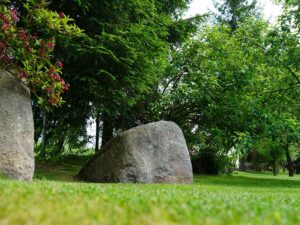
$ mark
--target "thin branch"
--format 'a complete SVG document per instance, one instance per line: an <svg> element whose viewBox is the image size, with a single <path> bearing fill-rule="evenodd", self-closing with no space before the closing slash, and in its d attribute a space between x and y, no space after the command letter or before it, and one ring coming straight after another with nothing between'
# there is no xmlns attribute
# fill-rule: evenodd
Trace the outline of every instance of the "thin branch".
<svg viewBox="0 0 300 225"><path fill-rule="evenodd" d="M268 91L260 93L261 94L265 94L278 92L287 91L291 89L298 88L300 87L300 84L295 84L297 85L291 86L288 88L282 88Z"/></svg>
<svg viewBox="0 0 300 225"><path fill-rule="evenodd" d="M169 80L165 87L164 88L162 92L163 95L171 84L173 82L177 83L177 81L178 83L180 79L185 75L184 71L179 71L181 72Z"/></svg>

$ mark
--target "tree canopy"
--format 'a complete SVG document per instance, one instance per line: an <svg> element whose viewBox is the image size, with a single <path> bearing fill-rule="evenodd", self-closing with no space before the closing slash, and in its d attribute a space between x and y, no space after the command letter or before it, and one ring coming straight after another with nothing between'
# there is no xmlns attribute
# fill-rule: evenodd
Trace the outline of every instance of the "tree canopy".
<svg viewBox="0 0 300 225"><path fill-rule="evenodd" d="M283 6L284 10L274 25L264 20L259 6L256 0L229 0L215 1L216 12L209 15L198 15L192 18L184 18L184 14L189 7L191 0L130 0L126 1L112 0L78 0L70 1L54 0L49 3L39 0L29 0L24 2L8 1L1 3L1 15L6 14L13 29L8 30L6 26L7 22L4 16L0 17L1 23L0 45L1 67L7 67L8 48L7 44L15 50L13 66L17 66L19 76L40 98L33 98L34 115L36 130L37 153L42 157L50 157L57 156L68 150L81 149L93 138L86 133L91 127L91 121L95 121L94 142L96 151L100 151L100 141L103 145L120 132L138 125L159 120L168 120L176 122L183 130L194 163L194 169L200 172L217 173L230 171L237 158L241 160L253 155L272 167L275 175L280 163L286 163L291 175L293 172L293 161L299 152L299 89L300 85L299 0L279 1ZM41 106L40 102L62 106L51 110ZM7 40L9 35L16 38ZM64 105L60 98L63 93Z"/></svg>

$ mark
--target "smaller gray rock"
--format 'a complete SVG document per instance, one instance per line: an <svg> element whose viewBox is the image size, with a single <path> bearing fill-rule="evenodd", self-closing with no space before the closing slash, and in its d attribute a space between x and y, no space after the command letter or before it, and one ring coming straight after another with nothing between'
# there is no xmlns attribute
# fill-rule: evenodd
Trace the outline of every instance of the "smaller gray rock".
<svg viewBox="0 0 300 225"><path fill-rule="evenodd" d="M34 169L34 127L30 93L28 89L21 83L19 79L6 71L0 69L0 174L18 180L32 180Z"/></svg>
<svg viewBox="0 0 300 225"><path fill-rule="evenodd" d="M136 127L122 133L108 143L85 164L77 176L79 179L90 182L131 183L192 183L193 177L191 162L185 139L181 130L176 124L172 122L161 121Z"/></svg>

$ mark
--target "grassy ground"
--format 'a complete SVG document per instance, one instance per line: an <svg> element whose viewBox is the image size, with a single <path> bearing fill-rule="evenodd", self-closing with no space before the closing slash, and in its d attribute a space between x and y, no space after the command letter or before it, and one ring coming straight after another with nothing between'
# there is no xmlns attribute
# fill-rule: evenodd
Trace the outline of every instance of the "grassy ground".
<svg viewBox="0 0 300 225"><path fill-rule="evenodd" d="M233 177L196 176L194 185L157 185L117 184L90 184L73 182L72 178L80 168L80 163L38 163L34 182L28 183L5 180L0 180L0 225L11 225L26 224L30 225L51 224L59 225L78 224L82 225L97 224L109 225L128 224L138 225L199 224L260 224L300 224L300 175L289 179L285 174L275 178L271 174L243 173L235 173Z"/></svg>

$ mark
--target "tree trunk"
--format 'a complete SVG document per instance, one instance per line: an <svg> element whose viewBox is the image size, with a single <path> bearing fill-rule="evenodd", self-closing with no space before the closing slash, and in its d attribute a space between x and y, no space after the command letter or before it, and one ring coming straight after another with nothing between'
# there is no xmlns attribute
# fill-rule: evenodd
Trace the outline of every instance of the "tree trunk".
<svg viewBox="0 0 300 225"><path fill-rule="evenodd" d="M277 161L275 160L273 160L273 175L276 176L277 176L279 172L278 165Z"/></svg>
<svg viewBox="0 0 300 225"><path fill-rule="evenodd" d="M285 152L287 163L287 169L289 173L289 176L292 177L294 176L294 168L295 170L292 159L291 158L289 150L289 146L287 144L285 148Z"/></svg>
<svg viewBox="0 0 300 225"><path fill-rule="evenodd" d="M239 163L239 170L242 171L246 171L247 170L246 163L246 156L242 156L241 158L240 156Z"/></svg>
<svg viewBox="0 0 300 225"><path fill-rule="evenodd" d="M64 149L65 139L65 135L61 135L61 139L60 137L56 145L56 149L55 154L57 155L63 153Z"/></svg>
<svg viewBox="0 0 300 225"><path fill-rule="evenodd" d="M233 32L237 30L238 27L237 18L234 14L231 19L230 24L231 29Z"/></svg>
<svg viewBox="0 0 300 225"><path fill-rule="evenodd" d="M41 140L42 138L41 142L42 140L41 145L40 154L42 158L46 156L46 138L47 122L47 115L44 111L43 116L43 125L41 135Z"/></svg>
<svg viewBox="0 0 300 225"><path fill-rule="evenodd" d="M111 117L106 114L103 114L103 123L102 140L102 146L104 146L109 140L113 138L113 125L112 121L113 121Z"/></svg>
<svg viewBox="0 0 300 225"><path fill-rule="evenodd" d="M100 129L100 115L101 114L97 113L96 118L96 133L95 148L95 152L98 152L99 150L99 145Z"/></svg>

